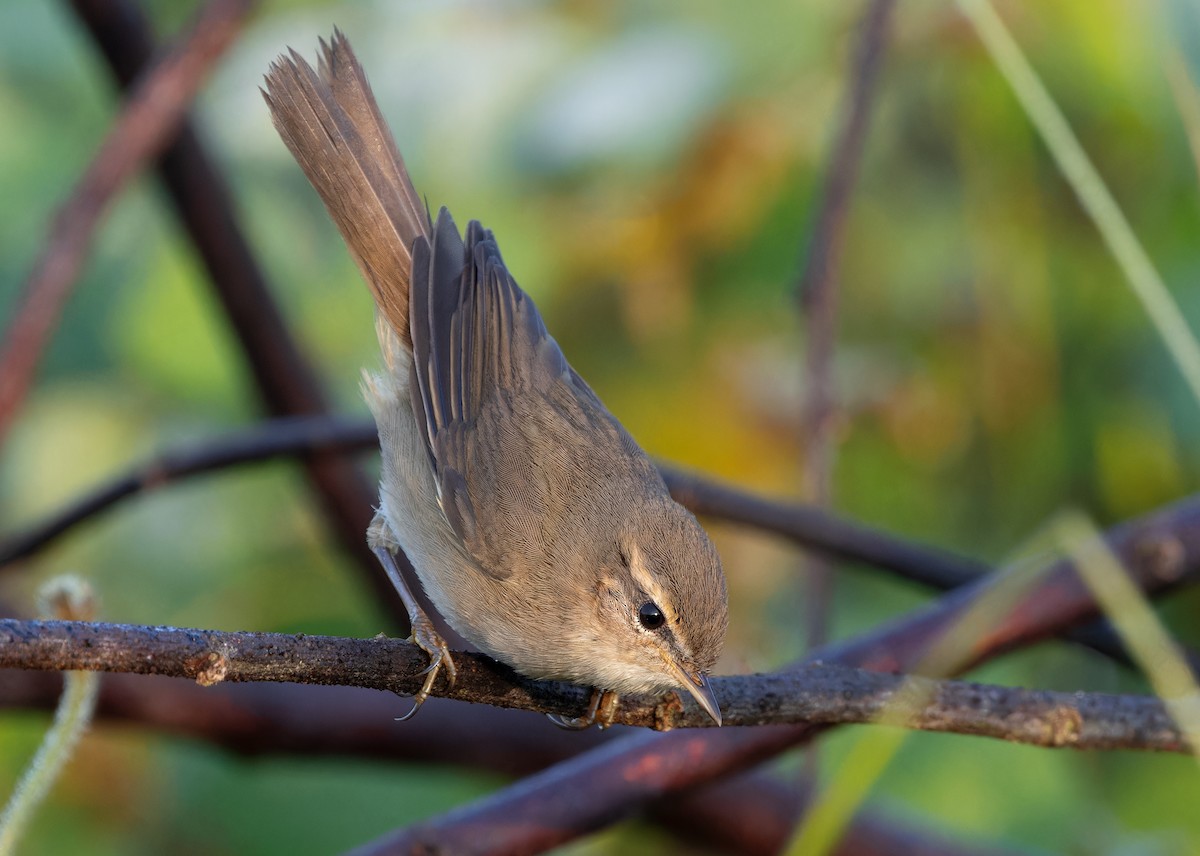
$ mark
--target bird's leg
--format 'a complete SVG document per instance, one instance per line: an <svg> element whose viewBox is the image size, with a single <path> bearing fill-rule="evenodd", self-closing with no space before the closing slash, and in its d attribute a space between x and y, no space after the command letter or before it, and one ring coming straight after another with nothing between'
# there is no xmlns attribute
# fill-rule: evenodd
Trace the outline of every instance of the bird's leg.
<svg viewBox="0 0 1200 856"><path fill-rule="evenodd" d="M613 724L619 704L619 696L616 692L593 689L587 710L581 717L567 717L555 714L547 714L551 722L557 726L566 730L582 730L597 724L602 730Z"/></svg>
<svg viewBox="0 0 1200 856"><path fill-rule="evenodd" d="M383 568L399 594L407 610L411 627L411 640L430 656L429 667L424 672L427 676L422 687L414 697L414 708L397 721L403 721L412 717L426 700L441 669L446 668L448 684L452 686L456 678L457 671L449 650L445 642L410 590L395 560L394 550L397 544L384 517L377 513L368 530L368 544L379 560Z"/></svg>
<svg viewBox="0 0 1200 856"><path fill-rule="evenodd" d="M603 730L613 725L619 706L619 694L612 691L606 691L600 694L600 699L596 707L595 722ZM598 691L593 690L594 694Z"/></svg>

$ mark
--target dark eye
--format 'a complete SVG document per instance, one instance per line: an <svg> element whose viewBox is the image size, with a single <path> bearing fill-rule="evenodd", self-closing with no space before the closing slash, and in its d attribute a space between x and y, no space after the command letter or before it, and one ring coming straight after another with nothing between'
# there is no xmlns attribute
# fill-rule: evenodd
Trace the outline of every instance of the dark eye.
<svg viewBox="0 0 1200 856"><path fill-rule="evenodd" d="M639 608L638 615L639 620L643 627L649 630L656 630L663 626L666 620L665 616L659 607L652 602L646 602Z"/></svg>

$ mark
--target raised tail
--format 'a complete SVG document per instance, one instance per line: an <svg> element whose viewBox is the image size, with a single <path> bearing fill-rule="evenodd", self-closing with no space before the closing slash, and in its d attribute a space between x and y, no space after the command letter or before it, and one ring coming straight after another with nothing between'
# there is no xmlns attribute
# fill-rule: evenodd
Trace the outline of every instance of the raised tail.
<svg viewBox="0 0 1200 856"><path fill-rule="evenodd" d="M346 37L336 29L330 43L321 40L321 52L316 72L294 49L271 64L263 93L276 128L327 207L372 292L380 313L406 347L412 349L408 315L413 241L433 233L428 212L414 188L392 136L381 115L363 71Z"/></svg>

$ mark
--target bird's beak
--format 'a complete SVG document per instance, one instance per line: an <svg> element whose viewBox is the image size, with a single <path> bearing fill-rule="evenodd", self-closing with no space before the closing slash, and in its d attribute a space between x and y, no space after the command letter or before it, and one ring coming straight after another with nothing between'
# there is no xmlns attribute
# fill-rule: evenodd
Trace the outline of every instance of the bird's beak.
<svg viewBox="0 0 1200 856"><path fill-rule="evenodd" d="M690 673L668 656L668 663L679 680L708 715L713 719L717 726L721 726L722 722L721 712L714 694L711 685L701 673Z"/></svg>

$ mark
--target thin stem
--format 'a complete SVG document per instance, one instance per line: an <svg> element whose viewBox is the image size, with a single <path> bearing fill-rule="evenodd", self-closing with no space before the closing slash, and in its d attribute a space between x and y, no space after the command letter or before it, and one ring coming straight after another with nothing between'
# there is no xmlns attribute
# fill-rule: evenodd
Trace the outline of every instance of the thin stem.
<svg viewBox="0 0 1200 856"><path fill-rule="evenodd" d="M20 779L0 820L0 856L14 853L16 844L35 811L49 792L91 720L95 707L100 676L96 673L72 671L64 674L64 689L51 727L47 732L37 753Z"/></svg>
<svg viewBox="0 0 1200 856"><path fill-rule="evenodd" d="M834 141L809 244L806 262L796 291L806 316L805 399L800 438L804 459L803 496L819 509L830 506L837 449L836 435L838 416L833 366L837 338L840 266L851 200L862 158L895 0L872 0L864 17L852 57L842 125ZM833 568L825 557L807 557L805 604L808 648L817 647L827 639L834 584Z"/></svg>
<svg viewBox="0 0 1200 856"><path fill-rule="evenodd" d="M1053 99L988 0L958 0L959 7L973 25L996 66L1009 83L1017 99L1036 128L1083 207L1095 224L1158 332L1196 400L1200 404L1200 347L1171 294L1114 198Z"/></svg>

